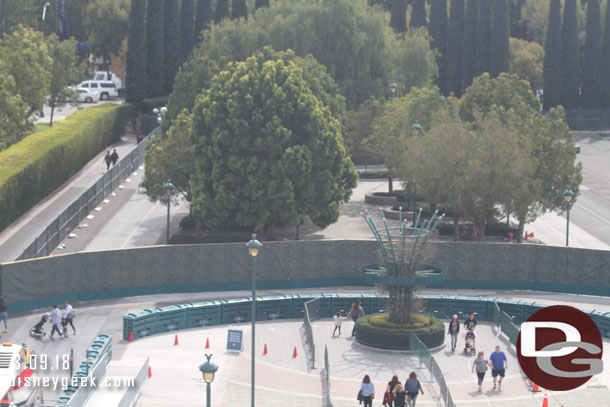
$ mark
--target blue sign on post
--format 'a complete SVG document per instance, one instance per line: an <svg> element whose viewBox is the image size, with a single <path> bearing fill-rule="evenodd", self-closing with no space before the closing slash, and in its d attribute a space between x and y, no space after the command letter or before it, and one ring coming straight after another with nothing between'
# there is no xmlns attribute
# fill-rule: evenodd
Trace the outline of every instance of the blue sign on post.
<svg viewBox="0 0 610 407"><path fill-rule="evenodd" d="M239 352L243 350L242 346L243 331L239 330L229 329L228 331L227 346L227 350L232 351L237 351Z"/></svg>

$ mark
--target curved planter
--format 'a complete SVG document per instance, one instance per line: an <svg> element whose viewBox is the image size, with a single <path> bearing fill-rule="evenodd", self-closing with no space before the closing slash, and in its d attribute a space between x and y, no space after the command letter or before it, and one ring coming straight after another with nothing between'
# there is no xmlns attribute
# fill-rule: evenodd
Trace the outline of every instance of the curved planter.
<svg viewBox="0 0 610 407"><path fill-rule="evenodd" d="M392 205L392 206L398 203L398 201L397 197L393 196L381 196L373 194L365 194L365 202L367 203L379 205Z"/></svg>
<svg viewBox="0 0 610 407"><path fill-rule="evenodd" d="M400 220L401 216L401 212L402 214L402 219L404 220L413 221L413 210L403 210L402 212L397 210L389 209L383 209L382 211L384 216L386 219L395 220Z"/></svg>
<svg viewBox="0 0 610 407"><path fill-rule="evenodd" d="M386 331L378 331L365 328L356 323L355 336L355 341L359 344L375 348L391 350L411 350L409 338L409 333L389 333ZM443 345L445 338L445 327L437 331L414 334L430 349Z"/></svg>

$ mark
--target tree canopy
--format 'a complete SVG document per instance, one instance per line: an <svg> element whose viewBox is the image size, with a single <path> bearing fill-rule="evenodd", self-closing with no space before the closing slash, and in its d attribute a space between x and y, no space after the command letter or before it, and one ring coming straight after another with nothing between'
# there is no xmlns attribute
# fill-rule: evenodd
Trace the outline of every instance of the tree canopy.
<svg viewBox="0 0 610 407"><path fill-rule="evenodd" d="M510 50L511 56L510 69L510 73L516 75L520 78L528 81L532 90L542 89L543 85L543 67L544 51L541 45L536 42L523 40L516 38L510 38Z"/></svg>
<svg viewBox="0 0 610 407"><path fill-rule="evenodd" d="M93 54L103 58L105 69L109 69L111 55L120 56L122 45L128 31L128 18L130 3L128 0L99 0L88 4L87 11L88 43Z"/></svg>
<svg viewBox="0 0 610 407"><path fill-rule="evenodd" d="M230 224L251 227L267 236L276 225L297 225L306 214L320 228L336 221L339 215L339 204L348 200L357 178L352 162L346 155L339 122L333 117L329 109L313 94L303 77L303 70L290 60L265 60L262 53L240 62L233 63L211 79L210 89L205 89L197 99L192 115L191 139L196 153L195 172L192 178L193 209L208 229L217 230Z"/></svg>
<svg viewBox="0 0 610 407"><path fill-rule="evenodd" d="M79 77L78 55L76 51L76 40L70 39L59 42L56 35L51 35L48 39L49 47L52 59L52 68L50 73L51 79L47 103L51 108L50 127L53 123L53 116L55 108L62 107L69 101L76 103L76 95L73 89L67 86L68 83L74 83Z"/></svg>

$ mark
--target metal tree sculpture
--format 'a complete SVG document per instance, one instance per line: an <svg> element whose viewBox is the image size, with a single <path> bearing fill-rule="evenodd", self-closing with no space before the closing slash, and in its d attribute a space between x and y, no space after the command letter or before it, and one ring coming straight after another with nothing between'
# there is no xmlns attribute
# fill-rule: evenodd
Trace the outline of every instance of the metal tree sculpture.
<svg viewBox="0 0 610 407"><path fill-rule="evenodd" d="M372 279L377 283L382 284L389 293L389 321L400 325L410 323L411 315L413 308L413 298L417 286L425 286L442 280L442 271L438 268L425 265L419 263L424 246L444 216L437 216L436 211L428 221L421 219L421 208L417 214L412 226L408 226L406 221L403 221L401 208L398 226L390 226L381 210L382 227L378 227L371 215L366 211L361 214L377 240L384 261L384 265L371 265L362 267L363 278Z"/></svg>

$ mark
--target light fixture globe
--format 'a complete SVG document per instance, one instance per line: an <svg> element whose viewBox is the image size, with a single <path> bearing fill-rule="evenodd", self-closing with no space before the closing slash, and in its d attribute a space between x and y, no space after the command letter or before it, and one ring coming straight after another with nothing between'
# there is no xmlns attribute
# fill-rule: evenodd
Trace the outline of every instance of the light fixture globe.
<svg viewBox="0 0 610 407"><path fill-rule="evenodd" d="M175 187L171 182L172 181L168 181L164 186L165 191L168 196L172 194Z"/></svg>
<svg viewBox="0 0 610 407"><path fill-rule="evenodd" d="M210 361L212 354L205 354L207 361L199 366L199 370L201 371L204 382L208 384L212 383L215 377L215 374L218 369L218 366Z"/></svg>
<svg viewBox="0 0 610 407"><path fill-rule="evenodd" d="M246 245L248 248L249 253L252 257L256 257L258 254L261 247L262 249L263 244L259 242L256 238L256 234L252 234L252 238Z"/></svg>
<svg viewBox="0 0 610 407"><path fill-rule="evenodd" d="M391 89L392 94L395 94L398 87L397 83L395 82L391 82L389 86L390 86L390 91Z"/></svg>
<svg viewBox="0 0 610 407"><path fill-rule="evenodd" d="M574 192L569 188L565 190L563 194L565 202L570 203L575 195Z"/></svg>

